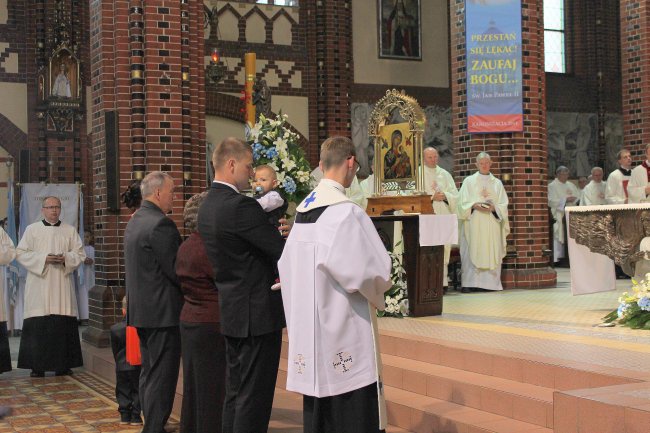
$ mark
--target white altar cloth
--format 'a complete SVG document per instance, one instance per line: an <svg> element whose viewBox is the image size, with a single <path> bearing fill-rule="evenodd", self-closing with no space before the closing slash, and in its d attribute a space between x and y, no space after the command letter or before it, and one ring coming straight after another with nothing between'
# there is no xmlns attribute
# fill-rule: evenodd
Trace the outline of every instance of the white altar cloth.
<svg viewBox="0 0 650 433"><path fill-rule="evenodd" d="M428 246L449 245L458 244L458 219L455 214L441 215L421 214L419 217L419 242L420 246Z"/></svg>

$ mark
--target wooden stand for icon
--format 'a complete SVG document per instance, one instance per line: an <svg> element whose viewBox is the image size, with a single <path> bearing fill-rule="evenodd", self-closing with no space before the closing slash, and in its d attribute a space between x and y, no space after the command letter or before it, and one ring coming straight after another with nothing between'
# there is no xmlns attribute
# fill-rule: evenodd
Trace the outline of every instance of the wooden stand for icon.
<svg viewBox="0 0 650 433"><path fill-rule="evenodd" d="M402 211L406 214L410 214L414 213L421 214L434 214L430 195L410 195L408 196L383 196L369 197L366 211L370 217L379 216L390 211Z"/></svg>

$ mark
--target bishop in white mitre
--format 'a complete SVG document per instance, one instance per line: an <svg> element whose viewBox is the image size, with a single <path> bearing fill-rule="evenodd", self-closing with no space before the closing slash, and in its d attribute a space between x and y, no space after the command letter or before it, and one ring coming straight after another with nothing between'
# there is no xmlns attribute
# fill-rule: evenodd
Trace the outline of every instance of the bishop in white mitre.
<svg viewBox="0 0 650 433"><path fill-rule="evenodd" d="M8 338L8 331L7 326L8 312L4 301L0 307L0 373L12 370L10 350ZM6 265L15 259L16 254L14 245L11 239L1 226L0 228L0 265ZM1 299L5 299L6 295L5 291L7 290L5 277L0 282L0 291Z"/></svg>
<svg viewBox="0 0 650 433"><path fill-rule="evenodd" d="M423 151L423 160L424 188L427 193L432 196L432 204L434 212L439 215L455 214L457 208L458 190L454 181L450 173L438 165L439 157L438 151L432 147L426 147ZM448 267L451 249L451 245L444 245L443 286L448 287Z"/></svg>
<svg viewBox="0 0 650 433"><path fill-rule="evenodd" d="M599 167L593 167L591 171L591 181L584 188L582 192L582 198L580 202L580 206L593 206L606 204L606 185L603 181L603 169Z"/></svg>
<svg viewBox="0 0 650 433"><path fill-rule="evenodd" d="M370 219L362 208L351 201L345 194L356 172L354 146L347 137L332 137L321 145L321 166L325 175L319 184L296 209L296 219L278 264L289 342L287 389L303 394L304 433L320 432L324 426L329 426L329 431L351 431L362 433L378 433L386 424L381 377L381 361L377 347L376 309L385 309L384 294L390 287L391 261Z"/></svg>
<svg viewBox="0 0 650 433"><path fill-rule="evenodd" d="M556 169L556 178L548 185L548 205L555 221L553 225L554 257L554 261L558 262L561 258L565 257L565 247L566 241L565 236L564 221L565 207L576 205L580 196L580 192L574 183L568 181L569 171L567 167L561 166Z"/></svg>
<svg viewBox="0 0 650 433"><path fill-rule="evenodd" d="M641 203L650 201L650 143L646 147L646 159L638 166L634 168L631 172L630 180L628 185L629 203Z"/></svg>
<svg viewBox="0 0 650 433"><path fill-rule="evenodd" d="M478 288L490 290L503 290L500 277L502 260L506 253L506 238L510 231L508 219L508 198L501 181L490 173L491 161L489 154L482 152L476 157L478 172L468 177L463 181L459 194L457 215L460 223L460 243L462 282L463 289Z"/></svg>
<svg viewBox="0 0 650 433"><path fill-rule="evenodd" d="M626 149L622 149L617 153L618 168L610 173L607 180L606 193L606 204L628 204L628 186L631 174L631 170L632 160L630 151Z"/></svg>
<svg viewBox="0 0 650 433"><path fill-rule="evenodd" d="M71 368L78 367L83 364L77 324L77 302L75 294L74 272L84 261L86 257L81 240L74 227L60 221L61 203L57 197L48 197L43 200L42 207L43 220L28 226L16 249L18 262L28 271L25 288L24 309L24 319L18 359L18 367L32 369L31 377L42 377L46 371L54 371L58 375L71 374Z"/></svg>

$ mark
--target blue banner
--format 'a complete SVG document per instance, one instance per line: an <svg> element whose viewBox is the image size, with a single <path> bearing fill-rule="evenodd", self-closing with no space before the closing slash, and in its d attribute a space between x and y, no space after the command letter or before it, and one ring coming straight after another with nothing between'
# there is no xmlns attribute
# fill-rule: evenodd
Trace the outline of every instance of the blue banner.
<svg viewBox="0 0 650 433"><path fill-rule="evenodd" d="M518 132L523 130L521 29L521 4L519 0L466 0L466 51L468 131L472 133Z"/></svg>

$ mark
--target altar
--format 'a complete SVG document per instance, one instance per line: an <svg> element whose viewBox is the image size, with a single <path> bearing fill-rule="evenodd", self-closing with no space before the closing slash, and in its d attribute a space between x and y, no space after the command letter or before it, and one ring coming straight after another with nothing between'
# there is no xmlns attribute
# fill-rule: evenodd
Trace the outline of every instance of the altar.
<svg viewBox="0 0 650 433"><path fill-rule="evenodd" d="M634 276L637 262L644 259L644 253L639 251L639 245L644 238L650 236L650 203L635 204L567 207L566 211L572 290L573 294L584 294L601 292L615 289L615 280L614 263L618 264L628 276Z"/></svg>

